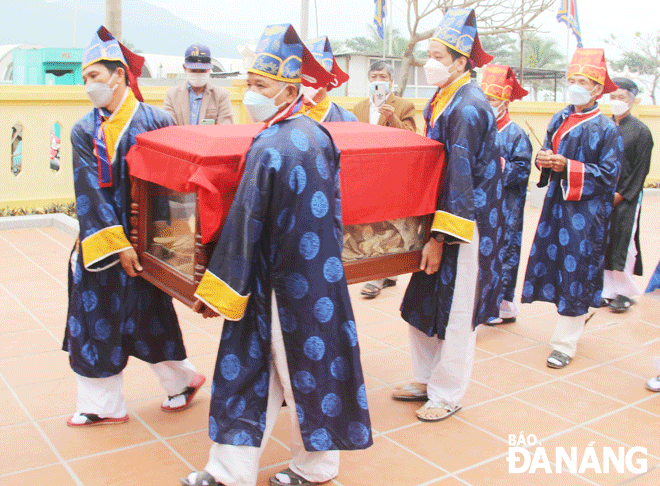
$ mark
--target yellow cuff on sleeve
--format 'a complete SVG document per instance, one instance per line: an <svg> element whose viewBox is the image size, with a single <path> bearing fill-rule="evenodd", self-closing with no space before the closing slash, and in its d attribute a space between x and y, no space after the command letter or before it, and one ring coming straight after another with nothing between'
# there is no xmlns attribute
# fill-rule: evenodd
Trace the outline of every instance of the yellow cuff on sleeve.
<svg viewBox="0 0 660 486"><path fill-rule="evenodd" d="M122 226L118 225L105 228L82 240L81 244L84 266L87 268L101 260L111 255L132 247L125 234Z"/></svg>
<svg viewBox="0 0 660 486"><path fill-rule="evenodd" d="M438 231L455 237L466 242L470 243L472 240L475 222L443 211L436 211L434 217L431 229L431 231Z"/></svg>
<svg viewBox="0 0 660 486"><path fill-rule="evenodd" d="M196 290L195 295L198 298L228 319L234 321L240 320L245 313L250 295L243 296L234 291L231 287L208 270L204 274Z"/></svg>

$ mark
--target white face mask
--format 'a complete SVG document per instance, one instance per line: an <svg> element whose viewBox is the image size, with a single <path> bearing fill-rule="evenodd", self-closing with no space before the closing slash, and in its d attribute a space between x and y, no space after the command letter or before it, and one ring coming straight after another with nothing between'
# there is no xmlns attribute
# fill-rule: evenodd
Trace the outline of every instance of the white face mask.
<svg viewBox="0 0 660 486"><path fill-rule="evenodd" d="M504 101L501 101L499 105L495 107L491 105L494 115L496 119L498 119L504 114L503 110L500 114L500 109L501 109L504 103Z"/></svg>
<svg viewBox="0 0 660 486"><path fill-rule="evenodd" d="M304 101L305 103L309 103L313 105L314 105L318 104L314 101L314 99L318 93L321 89L322 88L314 88L310 86L304 86L304 85L301 87L301 91L305 99Z"/></svg>
<svg viewBox="0 0 660 486"><path fill-rule="evenodd" d="M374 81L369 84L369 92L373 102L376 107L382 106L385 102L388 96L390 89L390 83L385 81Z"/></svg>
<svg viewBox="0 0 660 486"><path fill-rule="evenodd" d="M250 90L246 92L244 97L243 102L250 116L254 122L262 122L268 120L278 113L281 108L286 105L286 101L279 105L275 105L275 99L285 90L287 86L286 83L274 97L270 98L260 93Z"/></svg>
<svg viewBox="0 0 660 486"><path fill-rule="evenodd" d="M109 87L116 73L114 72L107 83L99 82L89 83L85 85L86 94L92 103L96 108L106 108L110 103L115 91L118 87L118 83L113 87Z"/></svg>
<svg viewBox="0 0 660 486"><path fill-rule="evenodd" d="M208 82L210 78L210 73L207 72L203 73L187 72L186 75L188 81L192 87L199 88L205 86Z"/></svg>
<svg viewBox="0 0 660 486"><path fill-rule="evenodd" d="M454 71L450 71L450 69L454 64L455 61L448 66L446 66L442 63L430 57L424 66L424 69L426 77L429 84L441 87L448 81Z"/></svg>
<svg viewBox="0 0 660 486"><path fill-rule="evenodd" d="M593 96L593 91L598 87L596 86L590 91L583 87L576 84L573 84L568 86L568 96L569 104L580 106L587 105L591 100Z"/></svg>
<svg viewBox="0 0 660 486"><path fill-rule="evenodd" d="M631 109L631 104L628 103L622 100L610 100L610 106L611 110L614 116L620 116L624 114Z"/></svg>

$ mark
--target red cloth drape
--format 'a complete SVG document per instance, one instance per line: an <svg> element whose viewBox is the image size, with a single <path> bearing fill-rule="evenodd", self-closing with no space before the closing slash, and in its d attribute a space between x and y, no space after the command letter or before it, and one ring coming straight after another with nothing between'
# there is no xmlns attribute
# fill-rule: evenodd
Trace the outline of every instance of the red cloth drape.
<svg viewBox="0 0 660 486"><path fill-rule="evenodd" d="M361 224L433 213L436 208L437 195L444 162L444 152L441 144L409 131L355 122L330 122L324 123L341 153L341 182L343 221L345 225ZM212 125L168 127L139 135L127 156L130 175L181 192L197 192L200 210L200 222L203 242L208 243L215 236L225 219L239 183L242 169L241 161L256 134L263 128L263 124L244 125Z"/></svg>

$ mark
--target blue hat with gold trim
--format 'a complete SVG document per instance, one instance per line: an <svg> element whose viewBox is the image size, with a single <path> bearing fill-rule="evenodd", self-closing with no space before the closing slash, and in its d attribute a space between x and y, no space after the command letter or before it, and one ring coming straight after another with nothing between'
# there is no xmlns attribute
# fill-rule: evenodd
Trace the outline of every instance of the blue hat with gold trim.
<svg viewBox="0 0 660 486"><path fill-rule="evenodd" d="M137 79L141 74L145 58L133 52L121 43L102 25L97 31L83 53L82 60L82 67L83 71L89 65L102 61L121 61L127 68L126 72L130 86L136 97L140 101L144 101L139 89Z"/></svg>
<svg viewBox="0 0 660 486"><path fill-rule="evenodd" d="M465 9L449 8L446 13L431 39L439 42L469 58L475 66L480 67L488 63L493 60L493 56L486 53L483 49L480 42L477 30L475 13L474 9Z"/></svg>
<svg viewBox="0 0 660 486"><path fill-rule="evenodd" d="M330 83L327 87L328 91L341 85L349 79L349 75L341 69L337 63L332 51L330 43L326 36L309 40L305 43L318 62L328 71L335 76L335 80Z"/></svg>
<svg viewBox="0 0 660 486"><path fill-rule="evenodd" d="M255 53L255 58L252 65L248 70L249 73L265 76L276 80L291 83L299 83L316 88L324 88L333 81L334 76L321 65L301 40L291 24L276 24L267 26L259 41Z"/></svg>
<svg viewBox="0 0 660 486"><path fill-rule="evenodd" d="M105 40L100 37L101 29L94 34L94 35L90 42L83 52L82 61L82 68L83 70L90 65L100 61L119 61L127 66L127 62L123 55L120 45L116 38L110 34L109 36L104 36Z"/></svg>

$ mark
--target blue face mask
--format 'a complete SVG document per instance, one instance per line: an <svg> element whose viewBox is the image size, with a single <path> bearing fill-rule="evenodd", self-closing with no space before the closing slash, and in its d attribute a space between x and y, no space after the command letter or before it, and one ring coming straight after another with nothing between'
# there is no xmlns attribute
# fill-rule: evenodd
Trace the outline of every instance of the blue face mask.
<svg viewBox="0 0 660 486"><path fill-rule="evenodd" d="M286 88L286 83L279 92L272 98L270 98L260 93L250 90L246 92L244 97L243 102L250 116L254 122L263 122L275 116L278 112L286 103L286 102L276 106L274 101Z"/></svg>
<svg viewBox="0 0 660 486"><path fill-rule="evenodd" d="M568 92L568 100L570 104L580 106L586 105L590 102L593 95L593 90L597 88L595 88L590 91L583 87L575 84L571 84L573 85L569 85L567 92Z"/></svg>

